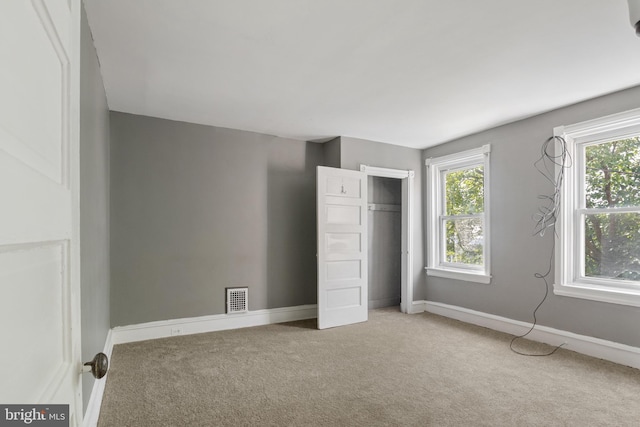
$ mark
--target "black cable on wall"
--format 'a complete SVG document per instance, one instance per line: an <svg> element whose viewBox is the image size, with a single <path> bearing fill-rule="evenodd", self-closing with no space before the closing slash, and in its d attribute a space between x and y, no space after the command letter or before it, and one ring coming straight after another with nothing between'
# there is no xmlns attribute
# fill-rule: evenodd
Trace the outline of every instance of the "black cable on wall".
<svg viewBox="0 0 640 427"><path fill-rule="evenodd" d="M553 185L553 192L549 194L542 194L537 197L543 202L533 217L535 223L534 234L543 237L548 230L552 232L552 243L547 270L543 273L535 272L534 277L543 281L545 286L545 294L533 311L533 323L531 327L526 333L513 337L510 343L510 350L520 355L527 356L548 356L553 354L565 344L559 345L549 352L540 354L523 352L513 348L516 340L526 337L531 333L537 324L537 312L546 300L549 293L549 279L552 270L557 236L556 225L560 209L560 201L561 191L566 169L572 166L572 161L565 139L559 136L552 136L543 143L541 148L540 157L534 162L534 166L543 176L548 181Z"/></svg>

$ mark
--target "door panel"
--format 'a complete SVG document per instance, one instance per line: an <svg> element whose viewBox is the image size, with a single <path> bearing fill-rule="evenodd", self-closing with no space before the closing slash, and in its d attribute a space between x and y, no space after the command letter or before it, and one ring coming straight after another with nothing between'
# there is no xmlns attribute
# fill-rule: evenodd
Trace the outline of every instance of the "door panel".
<svg viewBox="0 0 640 427"><path fill-rule="evenodd" d="M332 224L361 225L361 207L357 206L329 205L326 208L326 215L327 223Z"/></svg>
<svg viewBox="0 0 640 427"><path fill-rule="evenodd" d="M358 253L361 249L361 235L357 233L325 233L326 249L328 252L343 253Z"/></svg>
<svg viewBox="0 0 640 427"><path fill-rule="evenodd" d="M361 291L360 287L356 286L357 287L350 288L330 289L327 294L328 306L334 308L342 308L359 307L361 300Z"/></svg>
<svg viewBox="0 0 640 427"><path fill-rule="evenodd" d="M321 329L366 321L368 316L367 297L367 229L366 200L367 180L365 174L360 172L318 166L317 177L318 240L318 327Z"/></svg>
<svg viewBox="0 0 640 427"><path fill-rule="evenodd" d="M326 180L326 195L334 195L343 197L360 198L362 193L361 183L358 177L353 178L342 176L328 176Z"/></svg>
<svg viewBox="0 0 640 427"><path fill-rule="evenodd" d="M0 104L0 147L11 154L58 183L62 182L64 152L68 144L68 127L65 123L69 114L69 99L67 91L70 69L67 49L69 45L68 31L59 31L52 21L49 9L39 2L9 0L3 3L3 11L0 18L0 37L6 42L0 43L0 58L10 58L11 67L0 67L0 91L6 99Z"/></svg>
<svg viewBox="0 0 640 427"><path fill-rule="evenodd" d="M361 271L361 260L353 260L349 261L326 261L327 272L326 276L327 282L350 280L359 280L362 278Z"/></svg>
<svg viewBox="0 0 640 427"><path fill-rule="evenodd" d="M0 376L4 384L0 388L0 403L34 404L70 404L70 425L77 425L81 420L79 340L79 282L77 278L79 267L77 154L78 102L79 73L74 67L77 49L74 44L79 38L79 2L75 0L8 0L0 2L0 56L6 66L0 67L0 192L2 204L0 211L0 324L4 325L1 335L4 344L0 356Z"/></svg>

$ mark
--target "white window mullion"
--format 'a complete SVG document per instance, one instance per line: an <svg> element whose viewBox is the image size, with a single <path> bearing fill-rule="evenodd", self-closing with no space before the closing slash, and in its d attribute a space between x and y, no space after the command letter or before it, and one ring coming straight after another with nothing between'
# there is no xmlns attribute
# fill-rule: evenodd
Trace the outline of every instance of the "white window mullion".
<svg viewBox="0 0 640 427"><path fill-rule="evenodd" d="M483 213L481 216L483 235L484 244L483 247L483 260L484 258L486 264L490 263L489 262L489 254L488 247L489 231L487 227L486 214L487 213Z"/></svg>
<svg viewBox="0 0 640 427"><path fill-rule="evenodd" d="M640 207L636 206L630 206L628 207L602 208L580 208L576 210L578 213L591 214L601 214L624 213L640 213Z"/></svg>
<svg viewBox="0 0 640 427"><path fill-rule="evenodd" d="M575 234L575 241L574 246L575 250L574 257L574 264L575 264L573 277L573 281L579 280L585 277L585 256L586 252L585 243L585 214L579 210L576 210L576 223L575 223L577 231Z"/></svg>
<svg viewBox="0 0 640 427"><path fill-rule="evenodd" d="M471 214L451 215L442 215L441 217L443 220L458 219L483 218L485 214L479 213L481 214Z"/></svg>
<svg viewBox="0 0 640 427"><path fill-rule="evenodd" d="M446 243L445 245L446 237L446 229L445 224L446 220L441 216L439 222L439 236L437 242L439 249L438 256L436 262L433 266L441 266L446 259Z"/></svg>
<svg viewBox="0 0 640 427"><path fill-rule="evenodd" d="M576 195L575 197L576 201L575 208L577 209L586 208L586 200L585 191L586 181L585 166L586 158L585 154L584 145L578 145L575 150L576 154L575 168L577 189Z"/></svg>

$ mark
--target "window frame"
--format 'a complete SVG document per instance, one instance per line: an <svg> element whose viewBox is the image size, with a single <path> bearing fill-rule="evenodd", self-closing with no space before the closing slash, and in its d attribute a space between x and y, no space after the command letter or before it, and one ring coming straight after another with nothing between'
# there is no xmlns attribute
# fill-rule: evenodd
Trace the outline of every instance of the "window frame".
<svg viewBox="0 0 640 427"><path fill-rule="evenodd" d="M560 207L556 225L558 239L555 260L554 294L558 295L617 304L640 307L640 281L631 281L588 277L584 276L584 218L587 214L600 212L612 214L628 212L640 212L640 207L624 208L586 208L585 203L586 180L585 173L585 147L596 144L609 142L640 134L640 108L625 112L566 126L554 127L554 136L563 138L572 163L565 169L564 180L560 190ZM560 173L561 166L556 166L556 173ZM556 152L560 149L556 141Z"/></svg>
<svg viewBox="0 0 640 427"><path fill-rule="evenodd" d="M490 143L478 148L435 158L425 159L427 174L427 265L425 269L428 276L434 276L486 284L490 283L490 174ZM478 267L472 265L446 262L444 258L444 249L446 245L444 222L448 219L461 217L448 215L444 212L445 202L445 183L443 177L448 172L469 169L478 166L483 166L484 208L482 214L462 215L466 217L481 217L483 221L483 265Z"/></svg>

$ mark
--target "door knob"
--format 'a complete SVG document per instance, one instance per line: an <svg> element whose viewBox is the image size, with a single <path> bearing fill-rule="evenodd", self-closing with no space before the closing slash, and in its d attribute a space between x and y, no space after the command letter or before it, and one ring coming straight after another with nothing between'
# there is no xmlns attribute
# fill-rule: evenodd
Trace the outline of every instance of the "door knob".
<svg viewBox="0 0 640 427"><path fill-rule="evenodd" d="M108 357L103 353L101 352L97 354L91 361L84 363L83 372L91 372L96 379L100 379L106 375L108 368Z"/></svg>

